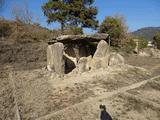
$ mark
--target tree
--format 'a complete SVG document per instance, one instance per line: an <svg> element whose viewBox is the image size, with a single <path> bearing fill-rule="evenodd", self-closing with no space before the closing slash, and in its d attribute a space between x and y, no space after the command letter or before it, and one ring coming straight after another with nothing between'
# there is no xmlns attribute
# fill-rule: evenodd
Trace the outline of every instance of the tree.
<svg viewBox="0 0 160 120"><path fill-rule="evenodd" d="M0 37L6 37L10 34L11 30L11 28L10 24L2 20L1 22L0 20Z"/></svg>
<svg viewBox="0 0 160 120"><path fill-rule="evenodd" d="M132 53L135 49L136 47L136 43L133 39L129 38L125 44L123 45L122 50L123 50L128 53Z"/></svg>
<svg viewBox="0 0 160 120"><path fill-rule="evenodd" d="M110 35L111 39L111 45L114 46L121 46L127 41L125 41L127 37L127 28L124 21L124 18L120 16L110 17L111 16L107 17L106 17L104 21L102 23L99 28L99 31L97 32L102 33L106 33Z"/></svg>
<svg viewBox="0 0 160 120"><path fill-rule="evenodd" d="M64 29L64 34L78 35L84 34L83 33L83 29L79 27L70 26L66 26L65 31Z"/></svg>
<svg viewBox="0 0 160 120"><path fill-rule="evenodd" d="M68 4L70 4L69 11L69 19L72 25L77 25L75 26L80 25L82 27L86 27L96 29L98 26L98 21L96 20L96 16L98 12L95 6L94 8L92 5L94 2L94 0L70 0L73 1Z"/></svg>
<svg viewBox="0 0 160 120"><path fill-rule="evenodd" d="M92 28L96 29L98 26L98 21L96 20L97 10L96 8L91 6L94 2L94 0L49 0L49 1L42 6L42 7L44 14L47 18L47 22L50 23L55 22L59 22L61 25L61 31L63 34L64 28L65 26L70 25L76 27L85 27Z"/></svg>
<svg viewBox="0 0 160 120"><path fill-rule="evenodd" d="M14 4L12 7L12 14L14 18L18 21L28 24L31 24L32 22L32 18L33 20L32 14L29 10L28 4L26 0L24 0L24 5L22 6L18 6L20 5Z"/></svg>
<svg viewBox="0 0 160 120"><path fill-rule="evenodd" d="M138 48L139 50L147 47L148 43L148 41L143 37L137 37L138 41Z"/></svg>
<svg viewBox="0 0 160 120"><path fill-rule="evenodd" d="M156 34L153 39L153 43L157 46L158 49L160 49L160 32Z"/></svg>

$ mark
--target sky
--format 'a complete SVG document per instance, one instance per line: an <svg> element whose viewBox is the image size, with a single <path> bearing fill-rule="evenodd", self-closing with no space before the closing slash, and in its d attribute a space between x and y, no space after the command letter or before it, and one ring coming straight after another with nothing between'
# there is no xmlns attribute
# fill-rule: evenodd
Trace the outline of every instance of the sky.
<svg viewBox="0 0 160 120"><path fill-rule="evenodd" d="M104 20L106 16L113 16L118 14L124 16L126 23L129 29L129 32L131 32L143 27L149 27L151 26L156 27L160 26L160 0L95 0L94 7L95 5L98 9L98 13L97 18L98 19L100 23ZM36 16L37 19L35 20L39 22L41 26L46 27L50 29L56 29L60 28L59 24L57 23L53 23L48 25L46 21L46 17L43 14L41 7L44 3L48 1L49 0L27 0L29 8L33 15ZM0 12L0 16L2 16L7 19L13 19L13 17L11 13L12 6L16 5L20 5L20 6L24 4L23 0L6 0L5 6L4 6L2 11ZM85 29L85 33L92 33L93 31L89 29Z"/></svg>

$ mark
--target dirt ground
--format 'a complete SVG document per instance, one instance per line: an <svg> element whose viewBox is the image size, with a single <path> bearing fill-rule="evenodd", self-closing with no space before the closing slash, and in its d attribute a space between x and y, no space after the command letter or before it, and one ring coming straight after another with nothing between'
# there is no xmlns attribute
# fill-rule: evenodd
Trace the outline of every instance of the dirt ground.
<svg viewBox="0 0 160 120"><path fill-rule="evenodd" d="M35 65L34 61L22 66L15 64L1 64L0 75L0 119L5 120L99 120L99 116L100 112L99 107L100 104L105 104L109 113L110 113L114 120L159 120L160 116L160 59L157 59L149 57L141 57L133 55L125 58L128 65L110 67L106 69L101 69L81 74L75 74L71 73L63 77L56 76L56 75L47 71L43 66L44 62L36 67L31 67Z"/></svg>

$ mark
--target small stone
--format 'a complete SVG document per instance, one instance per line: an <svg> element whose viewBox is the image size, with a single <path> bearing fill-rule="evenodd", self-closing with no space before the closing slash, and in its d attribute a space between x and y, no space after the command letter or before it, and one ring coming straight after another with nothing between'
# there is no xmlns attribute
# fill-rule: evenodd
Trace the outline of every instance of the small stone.
<svg viewBox="0 0 160 120"><path fill-rule="evenodd" d="M112 53L109 57L109 61L108 65L110 66L117 65L121 65L125 63L125 61L123 57L124 56L119 55L121 54L116 53Z"/></svg>
<svg viewBox="0 0 160 120"><path fill-rule="evenodd" d="M90 58L91 60L90 56L88 57L84 57L80 58L79 62L78 63L78 67L77 65L78 69L78 72L82 73L90 70L89 64Z"/></svg>

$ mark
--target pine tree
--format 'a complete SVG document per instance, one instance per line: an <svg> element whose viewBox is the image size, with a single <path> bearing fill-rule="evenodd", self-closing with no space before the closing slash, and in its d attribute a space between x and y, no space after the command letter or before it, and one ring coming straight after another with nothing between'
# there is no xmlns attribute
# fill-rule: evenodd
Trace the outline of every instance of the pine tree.
<svg viewBox="0 0 160 120"><path fill-rule="evenodd" d="M86 27L96 29L98 26L98 21L96 20L96 16L98 12L97 11L96 7L93 7L92 5L94 2L94 0L50 0L42 6L43 11L45 16L47 16L48 19L47 22L50 23L57 21L58 22L61 24L61 30L63 34L64 28L67 24L68 25L76 27Z"/></svg>

